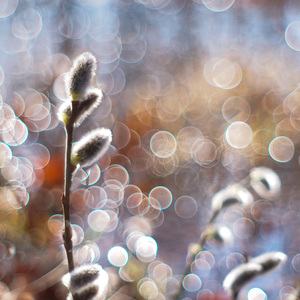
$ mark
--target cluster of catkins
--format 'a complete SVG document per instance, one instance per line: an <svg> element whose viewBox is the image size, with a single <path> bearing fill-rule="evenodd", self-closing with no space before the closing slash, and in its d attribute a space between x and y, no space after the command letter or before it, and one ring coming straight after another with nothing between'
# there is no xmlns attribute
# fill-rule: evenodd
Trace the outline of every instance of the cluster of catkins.
<svg viewBox="0 0 300 300"><path fill-rule="evenodd" d="M81 55L75 60L72 68L66 75L66 88L69 95L69 99L63 103L60 107L58 114L59 119L64 122L65 126L69 126L78 127L97 107L102 102L103 94L99 88L94 88L91 86L92 80L95 74L96 66L97 62L95 57L87 52ZM71 164L75 166L79 166L90 165L97 161L107 151L112 140L112 135L110 129L98 128L88 133L72 146Z"/></svg>
<svg viewBox="0 0 300 300"><path fill-rule="evenodd" d="M233 295L233 299L236 299L238 293L243 286L258 276L268 273L283 264L287 259L287 255L281 252L269 252L258 256L249 260L245 263L233 269L225 278L223 282L223 288ZM273 200L279 194L281 183L279 177L273 170L265 167L258 167L252 169L245 183L249 183L250 185L257 194L263 198ZM215 194L212 200L213 220L212 218L211 223L221 211L230 206L235 204L239 204L245 207L252 205L254 198L252 194L241 184L232 184Z"/></svg>
<svg viewBox="0 0 300 300"><path fill-rule="evenodd" d="M78 127L97 107L102 101L103 95L100 89L92 87L92 80L95 75L97 60L91 53L84 53L75 60L72 68L66 75L66 88L70 98L61 105L58 113L58 117L64 124L67 132L72 132L73 128ZM73 271L65 275L62 281L69 290L68 300L98 300L105 299L108 280L108 276L101 266L96 264L77 266ZM71 164L75 167L79 167L88 166L96 162L107 151L112 140L112 135L110 129L98 128L88 133L76 143L72 145L71 156ZM72 141L72 134L70 134L71 138Z"/></svg>

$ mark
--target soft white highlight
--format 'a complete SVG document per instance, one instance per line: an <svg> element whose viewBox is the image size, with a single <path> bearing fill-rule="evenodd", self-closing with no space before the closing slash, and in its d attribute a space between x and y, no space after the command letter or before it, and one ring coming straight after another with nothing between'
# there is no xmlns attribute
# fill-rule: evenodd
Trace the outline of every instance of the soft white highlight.
<svg viewBox="0 0 300 300"><path fill-rule="evenodd" d="M240 265L231 271L225 278L223 282L223 287L226 291L230 291L236 293L246 284L258 275L260 274L263 269L263 268L260 264L254 263L248 263Z"/></svg>
<svg viewBox="0 0 300 300"><path fill-rule="evenodd" d="M279 267L284 263L285 263L287 259L287 255L281 252L268 252L256 257L251 259L249 262L250 263L257 263L261 265L262 265L263 269L260 274L264 274Z"/></svg>
<svg viewBox="0 0 300 300"><path fill-rule="evenodd" d="M84 265L76 267L71 273L67 273L62 279L62 283L68 288L70 292L68 296L69 300L73 299L73 294L79 297L83 300L87 299L96 300L100 300L105 299L108 282L108 275L106 271L102 269L101 265L94 264L89 265Z"/></svg>
<svg viewBox="0 0 300 300"><path fill-rule="evenodd" d="M244 206L248 206L252 204L254 200L252 194L245 188L238 184L232 184L227 187L226 188L221 190L215 194L212 198L212 207L213 211L217 212L221 210L225 207L231 206L232 205L239 204Z"/></svg>
<svg viewBox="0 0 300 300"><path fill-rule="evenodd" d="M262 197L269 200L272 200L276 198L280 192L281 186L281 182L279 176L272 170L268 168L264 167L256 167L258 168L253 168L250 172L250 184L257 194Z"/></svg>

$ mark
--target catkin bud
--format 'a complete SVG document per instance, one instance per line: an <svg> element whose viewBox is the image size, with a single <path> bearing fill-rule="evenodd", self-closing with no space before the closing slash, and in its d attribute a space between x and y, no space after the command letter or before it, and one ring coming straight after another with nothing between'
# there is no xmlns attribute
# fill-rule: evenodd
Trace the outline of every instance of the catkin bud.
<svg viewBox="0 0 300 300"><path fill-rule="evenodd" d="M86 99L79 101L77 107L74 118L74 127L78 127L84 120L87 117L94 111L101 102L103 97L103 92L99 89L89 89L87 95L87 99ZM67 125L70 119L72 111L72 104L71 100L66 100L60 107L58 113L58 118L62 121L63 121L65 125Z"/></svg>
<svg viewBox="0 0 300 300"><path fill-rule="evenodd" d="M248 263L240 265L232 270L225 278L223 282L223 287L225 290L233 292L235 294L237 294L242 287L250 281L252 280L262 272L263 268L260 264L254 263Z"/></svg>
<svg viewBox="0 0 300 300"><path fill-rule="evenodd" d="M250 184L257 194L262 197L269 200L273 200L278 195L280 191L281 183L280 179L276 173L272 170L268 168L264 167L256 167L258 168L253 168L250 172Z"/></svg>
<svg viewBox="0 0 300 300"><path fill-rule="evenodd" d="M98 107L101 102L103 97L103 92L99 89L89 89L87 95L87 99L79 102L77 109L77 111L74 124L76 128L77 127L80 126L80 125L84 120L87 117Z"/></svg>
<svg viewBox="0 0 300 300"><path fill-rule="evenodd" d="M68 298L68 300L78 300L76 299L85 300L97 300L105 298L106 289L108 281L108 277L107 273L103 270L101 266L96 264L89 265L85 265L75 268L72 272L67 274L63 277L62 282L70 291Z"/></svg>
<svg viewBox="0 0 300 300"><path fill-rule="evenodd" d="M95 74L97 60L92 54L86 52L77 57L71 69L66 75L65 79L67 91L71 95L72 100L81 100L86 98L87 90L91 83L92 78Z"/></svg>
<svg viewBox="0 0 300 300"><path fill-rule="evenodd" d="M229 228L225 226L221 226L209 225L205 232L206 236L206 241L210 243L211 242L216 242L220 244L231 244L233 241L233 235Z"/></svg>
<svg viewBox="0 0 300 300"><path fill-rule="evenodd" d="M260 264L263 268L260 274L264 274L268 272L269 271L273 270L283 264L287 259L287 255L281 252L268 252L256 257L249 260L249 263L256 263Z"/></svg>
<svg viewBox="0 0 300 300"><path fill-rule="evenodd" d="M76 166L91 165L103 156L108 149L110 144L112 140L112 132L108 129L102 128L100 129L96 129L92 131L87 134L78 142L74 144L72 148L71 161L72 165Z"/></svg>
<svg viewBox="0 0 300 300"><path fill-rule="evenodd" d="M253 197L251 193L245 188L238 184L232 184L216 193L212 198L212 208L214 212L218 212L220 211L225 207L236 204L240 204L246 206L250 206L253 202Z"/></svg>
<svg viewBox="0 0 300 300"><path fill-rule="evenodd" d="M71 99L69 99L64 102L64 104L63 102L59 108L57 115L59 120L63 122L66 126L68 124L71 116L72 111L71 106Z"/></svg>

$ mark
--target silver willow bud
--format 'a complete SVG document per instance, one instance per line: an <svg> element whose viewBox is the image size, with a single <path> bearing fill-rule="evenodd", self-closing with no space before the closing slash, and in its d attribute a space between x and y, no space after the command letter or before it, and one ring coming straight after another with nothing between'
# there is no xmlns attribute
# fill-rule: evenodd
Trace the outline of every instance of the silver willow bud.
<svg viewBox="0 0 300 300"><path fill-rule="evenodd" d="M108 279L107 273L103 270L101 266L96 264L92 264L90 265L84 265L76 267L71 273L67 273L62 279L62 283L68 288L70 292L67 300L77 299L84 300L97 300L105 298L106 290Z"/></svg>
<svg viewBox="0 0 300 300"><path fill-rule="evenodd" d="M73 100L81 100L86 98L87 89L91 84L92 78L95 74L97 60L92 54L86 52L77 57L71 69L66 75L65 79L67 91L70 95Z"/></svg>
<svg viewBox="0 0 300 300"><path fill-rule="evenodd" d="M92 131L87 134L78 142L73 145L72 150L71 157L71 161L72 165L77 166L91 165L103 156L108 149L110 144L112 140L112 134L110 130L103 128L99 128L101 129L96 129Z"/></svg>
<svg viewBox="0 0 300 300"><path fill-rule="evenodd" d="M87 94L87 98L83 100L79 101L75 114L74 119L74 127L79 127L84 120L84 119L90 115L98 106L101 102L103 97L103 92L99 89L90 89ZM67 125L70 119L72 111L72 102L70 98L69 100L65 101L60 107L58 113L58 118L62 121L63 121L65 125Z"/></svg>
<svg viewBox="0 0 300 300"><path fill-rule="evenodd" d="M212 207L213 211L217 212L221 211L224 207L226 207L237 204L240 204L244 206L248 206L252 204L253 202L253 197L251 193L245 188L242 186L238 184L232 184L227 187L226 188L221 190L215 194L212 198Z"/></svg>
<svg viewBox="0 0 300 300"><path fill-rule="evenodd" d="M268 252L256 257L249 260L249 263L256 263L260 264L263 268L260 274L264 274L268 272L269 271L273 270L283 264L287 259L287 255L281 252Z"/></svg>

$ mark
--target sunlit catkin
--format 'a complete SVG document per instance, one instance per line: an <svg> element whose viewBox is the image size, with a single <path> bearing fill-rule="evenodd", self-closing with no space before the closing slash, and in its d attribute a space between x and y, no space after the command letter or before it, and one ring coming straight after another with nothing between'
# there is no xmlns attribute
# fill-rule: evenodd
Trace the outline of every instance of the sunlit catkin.
<svg viewBox="0 0 300 300"><path fill-rule="evenodd" d="M256 257L249 260L249 263L256 263L260 264L263 268L261 272L261 274L264 274L272 270L272 271L276 268L281 266L287 259L287 255L281 252L268 252Z"/></svg>
<svg viewBox="0 0 300 300"><path fill-rule="evenodd" d="M279 176L272 170L268 168L264 167L259 167L251 169L249 176L250 176L250 184L257 194L262 197L269 200L273 200L279 195L281 187L281 182Z"/></svg>
<svg viewBox="0 0 300 300"><path fill-rule="evenodd" d="M232 270L225 278L223 282L223 288L227 291L234 293L232 294L237 294L242 287L250 281L252 280L262 272L263 268L260 264L254 263L248 263L240 265Z"/></svg>
<svg viewBox="0 0 300 300"><path fill-rule="evenodd" d="M96 59L91 53L86 52L81 55L75 60L72 68L66 75L65 79L67 91L73 100L81 100L86 99L87 91L88 88L91 84L92 78L95 74L96 66Z"/></svg>
<svg viewBox="0 0 300 300"><path fill-rule="evenodd" d="M248 206L252 204L253 202L253 197L251 193L245 188L242 186L238 184L232 184L227 187L226 188L221 190L214 195L212 199L212 207L213 211L217 212L222 210L225 207L227 207L235 204L239 204L244 206Z"/></svg>
<svg viewBox="0 0 300 300"><path fill-rule="evenodd" d="M104 299L105 297L106 290L108 279L107 273L103 270L101 266L96 264L92 264L90 265L83 265L76 268L70 273L66 274L62 279L62 283L69 289L70 293L68 297L69 300L76 299L85 300L97 300Z"/></svg>
<svg viewBox="0 0 300 300"><path fill-rule="evenodd" d="M91 165L103 156L107 151L112 140L112 134L110 130L103 128L99 128L101 129L96 129L92 131L87 134L78 142L74 144L72 148L71 161L72 165L77 166Z"/></svg>
<svg viewBox="0 0 300 300"><path fill-rule="evenodd" d="M74 127L78 127L99 105L102 101L103 95L102 91L100 89L94 88L96 89L89 89L87 93L86 99L79 101L78 102L77 108L75 112L73 112L74 114ZM71 116L72 110L72 102L70 98L69 100L65 101L60 107L58 113L58 118L66 125L68 124Z"/></svg>

